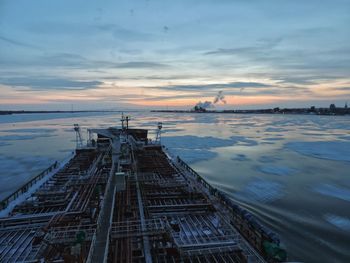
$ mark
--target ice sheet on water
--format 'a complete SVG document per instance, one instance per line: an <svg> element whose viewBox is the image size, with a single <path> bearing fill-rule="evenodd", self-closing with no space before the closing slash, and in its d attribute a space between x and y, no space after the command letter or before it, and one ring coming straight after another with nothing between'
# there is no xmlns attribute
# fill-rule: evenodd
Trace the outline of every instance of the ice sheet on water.
<svg viewBox="0 0 350 263"><path fill-rule="evenodd" d="M54 161L53 159L42 156L22 156L14 158L9 156L1 155L0 158L0 168L1 178L2 184L0 184L0 196L4 197L4 195L8 194L14 190L18 185L18 180L24 182L29 181L30 177L43 170L53 163Z"/></svg>
<svg viewBox="0 0 350 263"><path fill-rule="evenodd" d="M14 158L15 157L5 156L0 156L0 159L1 167L5 167L14 168L17 166L14 166L15 163L24 165L29 166L33 169L35 169L47 166L51 161L52 163L53 159L43 156L21 156Z"/></svg>
<svg viewBox="0 0 350 263"><path fill-rule="evenodd" d="M53 159L47 157L41 156L25 156L15 157L17 158L2 155L1 157L0 155L0 168L7 171L11 174L16 174L16 173L29 170L35 170L45 168L53 162Z"/></svg>
<svg viewBox="0 0 350 263"><path fill-rule="evenodd" d="M2 179L7 180L5 179L9 179L9 176L18 174L19 173L23 172L27 169L26 168L25 164L19 161L18 159L12 158L5 156L0 156L0 167L2 171L6 171L6 174L2 174Z"/></svg>
<svg viewBox="0 0 350 263"><path fill-rule="evenodd" d="M62 149L58 151L64 153L69 153L75 151L73 149L68 148L66 149Z"/></svg>
<svg viewBox="0 0 350 263"><path fill-rule="evenodd" d="M264 130L267 132L280 132L289 131L287 129L275 127L270 127Z"/></svg>
<svg viewBox="0 0 350 263"><path fill-rule="evenodd" d="M13 145L11 143L7 142L1 142L0 140L0 147L5 146Z"/></svg>
<svg viewBox="0 0 350 263"><path fill-rule="evenodd" d="M237 145L250 146L254 146L258 145L258 142L254 140L248 138L244 136L231 136L230 139L232 140L233 144Z"/></svg>
<svg viewBox="0 0 350 263"><path fill-rule="evenodd" d="M161 117L163 118L158 118L151 122L144 122L149 125L154 126L161 120L162 121L163 119L163 125L172 125L183 124L188 123L188 124L192 123L205 124L214 124L219 122L219 118L217 115L213 114L202 114L194 113L194 114L171 116L169 116L169 118L164 120L164 116Z"/></svg>
<svg viewBox="0 0 350 263"><path fill-rule="evenodd" d="M190 164L193 163L201 161L208 160L214 158L218 155L217 153L212 151L203 149L204 150L193 149L173 148L168 150L170 151L170 153L176 156L180 156L183 160Z"/></svg>
<svg viewBox="0 0 350 263"><path fill-rule="evenodd" d="M332 197L347 201L350 201L350 189L344 188L329 184L320 184L313 187L313 191L314 191L323 195Z"/></svg>
<svg viewBox="0 0 350 263"><path fill-rule="evenodd" d="M340 216L331 214L326 214L325 216L324 214L324 219L331 224L342 230L349 231L350 231L350 218Z"/></svg>
<svg viewBox="0 0 350 263"><path fill-rule="evenodd" d="M339 139L348 140L350 141L350 135L343 135L345 136L340 136L338 137Z"/></svg>
<svg viewBox="0 0 350 263"><path fill-rule="evenodd" d="M219 118L218 115L214 114L195 114L193 122L196 123L206 123L210 124L217 123Z"/></svg>
<svg viewBox="0 0 350 263"><path fill-rule="evenodd" d="M19 128L21 129L16 129L2 130L2 132L11 133L38 133L42 134L55 132L56 130L57 129L53 129L35 128Z"/></svg>
<svg viewBox="0 0 350 263"><path fill-rule="evenodd" d="M163 129L166 129L166 127L171 126L175 126L177 123L164 120L164 122L162 122L162 120L162 118L158 119L158 118L152 121L142 122L141 122L136 125L139 127L149 127L155 129L157 129L158 123L161 122L163 126ZM181 123L181 121L178 122Z"/></svg>
<svg viewBox="0 0 350 263"><path fill-rule="evenodd" d="M210 150L219 147L225 147L234 145L253 146L257 145L256 141L249 139L243 136L233 136L228 139L224 139L208 136L202 137L190 135L186 135L182 136L165 136L162 138L162 142L165 146L169 148L171 152L178 155L188 161L193 163L197 161L210 159L216 157L218 154Z"/></svg>
<svg viewBox="0 0 350 263"><path fill-rule="evenodd" d="M53 133L57 130L55 129L34 128L19 128L15 129L9 129L0 131L5 135L0 135L0 142L3 141L9 141L26 140L30 140L38 138L47 137L51 137L55 135Z"/></svg>
<svg viewBox="0 0 350 263"><path fill-rule="evenodd" d="M173 154L178 155L186 161L190 163L198 162L199 161L211 159L216 157L218 153L211 151L212 148L230 146L233 144L233 141L229 139L223 139L211 137L212 136L201 137L189 135L183 136L171 136L162 138L162 142L165 146L169 148L170 152Z"/></svg>
<svg viewBox="0 0 350 263"><path fill-rule="evenodd" d="M321 132L317 133L313 131L309 131L305 132L302 132L301 135L309 136L310 138L310 136L315 137L315 136L318 137L323 137L329 135L326 133L323 132L325 131L319 131Z"/></svg>
<svg viewBox="0 0 350 263"><path fill-rule="evenodd" d="M222 139L209 136L203 137L196 136L190 135L186 135L182 136L173 136L163 137L162 139L162 143L171 149L172 148L196 149L209 149L217 147L222 147L229 146L233 145L234 142L230 139Z"/></svg>
<svg viewBox="0 0 350 263"><path fill-rule="evenodd" d="M258 158L258 161L264 163L272 163L277 161L282 159L276 156L262 156Z"/></svg>
<svg viewBox="0 0 350 263"><path fill-rule="evenodd" d="M334 160L339 161L350 161L350 142L344 141L315 141L313 142L290 142L285 144L285 147L291 150L295 151L299 153L307 156L311 156L317 158Z"/></svg>
<svg viewBox="0 0 350 263"><path fill-rule="evenodd" d="M6 209L0 211L0 217L8 216L9 212L17 205L21 203L27 199L29 197L48 179L53 175L60 169L71 159L73 155L69 155L66 159L62 161L56 169L47 174L40 180L30 187L27 192L23 193L9 204ZM0 191L1 195L2 195L1 198L5 197L7 193L8 192ZM12 189L6 189L8 190L6 191L10 190Z"/></svg>
<svg viewBox="0 0 350 263"><path fill-rule="evenodd" d="M284 138L280 137L266 137L268 138L263 138L264 141L277 141L284 140Z"/></svg>
<svg viewBox="0 0 350 263"><path fill-rule="evenodd" d="M68 112L66 113L48 113L26 114L18 114L4 115L0 116L0 123L9 123L28 122L32 121L49 120L53 119L72 118L84 117L97 116L103 116L112 114L116 114L112 112L83 112L77 113L79 112L72 113Z"/></svg>
<svg viewBox="0 0 350 263"><path fill-rule="evenodd" d="M265 203L271 202L280 199L284 196L284 186L280 183L275 181L262 179L260 178L253 178L253 180L246 185L243 189L243 190L237 193L238 194L238 198L244 198L249 200L262 202Z"/></svg>
<svg viewBox="0 0 350 263"><path fill-rule="evenodd" d="M0 141L13 141L28 140L32 140L38 138L46 137L50 137L53 135L44 134L36 135L38 134L28 135L18 135L12 134L14 135L8 135L0 136Z"/></svg>
<svg viewBox="0 0 350 263"><path fill-rule="evenodd" d="M171 133L176 132L174 133L184 131L184 129L178 128L166 128L161 132L164 133Z"/></svg>
<svg viewBox="0 0 350 263"><path fill-rule="evenodd" d="M263 141L259 143L262 145L272 145L276 143L269 141L268 141Z"/></svg>
<svg viewBox="0 0 350 263"><path fill-rule="evenodd" d="M271 174L281 176L286 176L291 175L297 172L297 170L286 166L278 165L264 165L262 166L256 166L256 169L261 172L267 174Z"/></svg>
<svg viewBox="0 0 350 263"><path fill-rule="evenodd" d="M238 161L246 161L251 160L244 154L236 154L236 156L231 158L231 160Z"/></svg>

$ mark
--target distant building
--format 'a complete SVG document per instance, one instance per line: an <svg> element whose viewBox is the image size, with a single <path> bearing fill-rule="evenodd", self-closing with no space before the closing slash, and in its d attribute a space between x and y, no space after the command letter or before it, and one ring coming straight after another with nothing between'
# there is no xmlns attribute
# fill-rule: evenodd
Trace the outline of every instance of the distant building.
<svg viewBox="0 0 350 263"><path fill-rule="evenodd" d="M197 105L192 109L196 112L205 112L208 111L204 108L200 106Z"/></svg>

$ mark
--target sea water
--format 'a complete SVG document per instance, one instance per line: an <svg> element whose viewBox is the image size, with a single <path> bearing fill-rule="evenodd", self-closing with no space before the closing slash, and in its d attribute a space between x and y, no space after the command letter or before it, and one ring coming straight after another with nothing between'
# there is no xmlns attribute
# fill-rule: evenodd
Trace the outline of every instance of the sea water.
<svg viewBox="0 0 350 263"><path fill-rule="evenodd" d="M161 138L163 144L175 155L179 155L214 186L225 192L235 201L250 211L265 225L280 235L282 241L289 253L289 260L309 262L350 262L350 116L226 114L188 114L172 113L128 112L131 118L130 127L150 129L150 138L155 138L158 121L163 123ZM87 140L87 129L95 127L120 127L120 113L61 113L57 114L28 114L0 116L0 199L8 195L55 161L62 160L75 149L76 139L73 124L78 123L81 127L83 138Z"/></svg>

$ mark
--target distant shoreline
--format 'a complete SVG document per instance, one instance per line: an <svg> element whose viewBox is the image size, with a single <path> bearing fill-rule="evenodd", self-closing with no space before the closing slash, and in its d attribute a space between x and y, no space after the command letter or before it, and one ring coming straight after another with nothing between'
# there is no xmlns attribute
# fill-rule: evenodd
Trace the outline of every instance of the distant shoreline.
<svg viewBox="0 0 350 263"><path fill-rule="evenodd" d="M289 109L287 108L283 109L275 108L273 109L268 109L246 110L207 110L203 109L197 110L151 110L151 112L175 113L185 113L185 114L189 113L206 114L281 114L302 115L327 115L329 116L350 115L350 108L337 108L333 109L325 108L313 108L315 109L307 108L297 108Z"/></svg>
<svg viewBox="0 0 350 263"><path fill-rule="evenodd" d="M150 110L150 112L167 113L182 113L215 114L283 114L306 115L327 115L332 116L337 115L350 115L350 108L336 108L332 109L328 108L286 108L282 109L278 108L271 109L243 110L207 110L202 108L199 110ZM5 111L0 109L0 116L8 115L23 114L38 114L67 113L110 113L133 112L137 112L140 110L88 110L66 111L44 111L10 110Z"/></svg>
<svg viewBox="0 0 350 263"><path fill-rule="evenodd" d="M113 110L89 110L71 111L31 111L19 110L17 111L0 111L0 115L4 115L23 114L29 114L48 113L89 113L98 112L102 113L107 112L112 112L119 113L124 111L117 110L119 111Z"/></svg>

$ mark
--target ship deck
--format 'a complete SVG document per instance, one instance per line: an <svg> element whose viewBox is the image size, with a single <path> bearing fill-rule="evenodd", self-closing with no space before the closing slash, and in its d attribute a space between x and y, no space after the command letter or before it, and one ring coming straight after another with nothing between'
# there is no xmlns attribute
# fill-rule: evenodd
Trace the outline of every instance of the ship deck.
<svg viewBox="0 0 350 263"><path fill-rule="evenodd" d="M76 257L71 255L71 249L79 244L82 252L79 256L82 260L87 257L92 238L96 230L96 223L99 211L99 204L103 197L103 192L109 176L110 163L106 163L97 167L104 155L108 155L108 151L99 153L93 150L78 151L72 159L61 169L49 178L28 198L23 202L16 205L6 217L0 218L0 262L38 262L38 258L49 262L55 259L64 258L66 262L74 261ZM84 242L77 242L79 233L84 233Z"/></svg>
<svg viewBox="0 0 350 263"><path fill-rule="evenodd" d="M249 213L235 205L226 195L214 188L178 157L171 157L161 145L147 143L147 130L135 129L129 131L113 129L94 130L97 134L97 140L94 147L77 150L75 155L65 166L46 178L44 182L23 201L16 204L6 217L0 217L0 262L147 262L277 262L277 260L267 256L263 249L263 243L267 241L279 244L278 240L253 219ZM21 192L28 191L28 186L23 186ZM9 204L5 201L3 207Z"/></svg>
<svg viewBox="0 0 350 263"><path fill-rule="evenodd" d="M145 148L141 151L136 151L134 155L137 166L126 179L126 185L125 190L116 193L116 202L113 218L113 224L110 236L109 254L108 261L113 262L265 262L244 240L239 233L232 226L219 207L215 205L216 201L211 199L198 181L184 169L179 168L176 163L171 161L159 146Z"/></svg>

